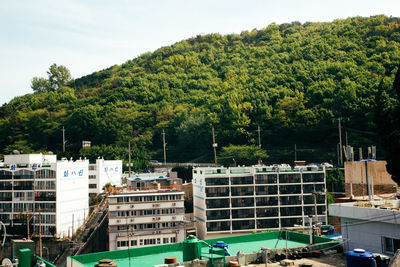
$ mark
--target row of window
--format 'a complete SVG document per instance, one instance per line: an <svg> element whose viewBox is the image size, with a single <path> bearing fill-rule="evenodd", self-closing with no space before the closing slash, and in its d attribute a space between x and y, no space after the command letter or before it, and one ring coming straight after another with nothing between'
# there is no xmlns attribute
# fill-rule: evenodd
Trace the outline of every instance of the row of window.
<svg viewBox="0 0 400 267"><path fill-rule="evenodd" d="M123 225L117 226L117 230L137 230L154 229L169 228L173 228L177 226L177 223L175 222L166 222L164 223L153 223L137 224Z"/></svg>
<svg viewBox="0 0 400 267"><path fill-rule="evenodd" d="M40 179L55 179L56 177L56 171L53 170L43 169L35 171L27 170L23 169L25 170L18 170L14 172L4 170L0 170L0 179L35 179L33 178Z"/></svg>
<svg viewBox="0 0 400 267"><path fill-rule="evenodd" d="M207 220L211 220L230 219L231 215L233 219L244 218L253 218L256 213L256 218L263 217L269 217L288 216L297 216L308 215L314 215L315 211L314 206L306 206L302 208L300 205L296 207L292 207L270 208L244 209L224 210L210 210L206 212ZM325 213L326 209L326 206L317 206L317 213L321 215Z"/></svg>
<svg viewBox="0 0 400 267"><path fill-rule="evenodd" d="M318 192L325 192L325 184L304 184L303 186L299 185L281 185L278 187L277 185L263 186L254 186L228 187L207 187L205 190L207 197L234 196L248 196L254 195L277 195L279 189L279 194L299 194L303 193L305 194L309 194L315 191Z"/></svg>
<svg viewBox="0 0 400 267"><path fill-rule="evenodd" d="M206 184L207 186L224 185L229 185L229 181L231 185L254 184L276 184L279 180L279 183L309 183L324 182L325 177L323 172L319 173L291 173L269 174L257 174L254 176L230 177L209 177L205 179Z"/></svg>
<svg viewBox="0 0 400 267"><path fill-rule="evenodd" d="M11 208L14 207L14 212L34 211L33 210L33 203L0 203L0 212L12 212ZM55 212L56 210L56 204L54 203L35 203L34 207L36 212L40 211L43 212Z"/></svg>
<svg viewBox="0 0 400 267"><path fill-rule="evenodd" d="M126 211L118 211L117 213L117 217L139 216L153 215L166 214L174 214L176 213L176 209L155 209L151 210L144 210Z"/></svg>
<svg viewBox="0 0 400 267"><path fill-rule="evenodd" d="M269 219L248 220L242 221L225 221L211 222L207 222L207 231L210 232L224 231L237 230L253 230L257 223L257 229L279 228L280 227L295 227L299 225L303 225L303 218L299 217L300 218L291 218Z"/></svg>
<svg viewBox="0 0 400 267"><path fill-rule="evenodd" d="M117 197L117 202L119 203L123 203L142 202L146 202L165 201L176 200L180 200L182 199L182 195L161 195L157 196L141 196L121 197Z"/></svg>
<svg viewBox="0 0 400 267"><path fill-rule="evenodd" d="M171 238L165 237L167 238L162 238L163 243L161 243L161 238L155 238L143 239L139 239L139 246L153 245L157 244L161 244L176 243L176 237L169 237ZM129 245L129 241L125 240L123 241L117 241L117 247L128 247ZM135 247L133 246L137 246L138 242L137 240L130 240L130 246Z"/></svg>
<svg viewBox="0 0 400 267"><path fill-rule="evenodd" d="M274 206L281 205L279 206L292 205L303 205L314 204L314 200L312 195L304 195L302 200L301 196L280 196L278 203L278 197L252 197L234 198L206 199L206 205L207 209L219 208L240 207L245 207L264 206ZM316 201L317 204L325 204L325 196L326 195L322 194L317 196Z"/></svg>

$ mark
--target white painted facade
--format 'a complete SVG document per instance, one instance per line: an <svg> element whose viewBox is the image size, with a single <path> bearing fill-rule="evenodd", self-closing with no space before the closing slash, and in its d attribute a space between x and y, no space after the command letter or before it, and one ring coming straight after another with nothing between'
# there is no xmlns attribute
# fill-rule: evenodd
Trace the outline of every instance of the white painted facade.
<svg viewBox="0 0 400 267"><path fill-rule="evenodd" d="M320 192L317 201L318 222L327 223L326 211L325 174L324 168L314 167L304 167L304 169L284 169L280 170L273 167L261 166L252 167L233 167L229 168L217 167L197 168L193 169L193 191L194 217L196 221L197 236L202 239L215 238L235 234L240 234L271 229L294 228L302 228L309 224L308 215L314 215L314 201L312 191Z"/></svg>
<svg viewBox="0 0 400 267"><path fill-rule="evenodd" d="M78 229L88 212L88 160L67 161L69 160L56 161L56 155L28 154L22 154L20 155L5 155L4 163L0 164L0 218L5 224L9 225L12 219L14 225L22 224L26 222L26 214L28 213L34 216L31 222L34 224L34 231L38 233L39 222L42 224L42 236L51 236L51 228L56 228L56 235L63 237L70 235Z"/></svg>
<svg viewBox="0 0 400 267"><path fill-rule="evenodd" d="M121 186L122 168L122 160L111 160L97 159L95 164L89 164L89 194L98 194L102 192L102 188L108 183L111 183L112 185Z"/></svg>
<svg viewBox="0 0 400 267"><path fill-rule="evenodd" d="M112 195L108 197L109 205L109 247L110 251L132 247L139 247L152 245L182 242L185 238L184 193L178 190L148 190L144 191L132 191L122 192L116 195Z"/></svg>
<svg viewBox="0 0 400 267"><path fill-rule="evenodd" d="M350 251L356 248L361 248L374 253L382 253L388 255L393 256L395 251L400 248L400 211L389 207L398 206L400 200L386 200L384 201L374 201L373 203L377 207L368 207L369 202L358 202L331 204L329 206L329 215L340 217L341 221L341 229L343 237L347 241L344 245L345 251Z"/></svg>

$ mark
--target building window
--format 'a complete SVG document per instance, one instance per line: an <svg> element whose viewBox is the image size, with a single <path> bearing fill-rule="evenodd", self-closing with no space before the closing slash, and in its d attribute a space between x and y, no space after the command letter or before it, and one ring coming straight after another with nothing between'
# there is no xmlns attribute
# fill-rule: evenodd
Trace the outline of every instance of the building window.
<svg viewBox="0 0 400 267"><path fill-rule="evenodd" d="M171 237L170 239L170 243L176 243L176 237Z"/></svg>
<svg viewBox="0 0 400 267"><path fill-rule="evenodd" d="M168 244L169 242L169 238L163 238L163 244Z"/></svg>
<svg viewBox="0 0 400 267"><path fill-rule="evenodd" d="M37 171L36 172L36 178L48 179L53 178L55 179L56 177L56 172L54 170L42 169Z"/></svg>
<svg viewBox="0 0 400 267"><path fill-rule="evenodd" d="M96 179L96 175L89 175L89 179Z"/></svg>
<svg viewBox="0 0 400 267"><path fill-rule="evenodd" d="M92 189L96 189L97 188L97 184L89 184L89 188Z"/></svg>
<svg viewBox="0 0 400 267"><path fill-rule="evenodd" d="M400 249L400 239L398 239L387 237L382 237L383 239L383 253L388 253L392 254L399 249Z"/></svg>

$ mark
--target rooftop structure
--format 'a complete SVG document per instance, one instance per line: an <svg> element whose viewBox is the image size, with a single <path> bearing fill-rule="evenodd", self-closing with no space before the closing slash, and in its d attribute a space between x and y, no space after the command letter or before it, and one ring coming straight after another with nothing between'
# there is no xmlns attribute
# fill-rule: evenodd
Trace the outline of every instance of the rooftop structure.
<svg viewBox="0 0 400 267"><path fill-rule="evenodd" d="M400 213L399 208L400 204L400 200L382 200L384 201L362 202L355 202L335 204L329 205L329 216L339 216L341 220L341 229L343 238L348 240L345 246L345 250L349 251L357 248L361 248L371 252L377 252L393 256L397 249L400 249Z"/></svg>
<svg viewBox="0 0 400 267"><path fill-rule="evenodd" d="M0 166L0 219L7 225L23 225L26 221L26 217L34 216L31 222L34 226L34 232L39 233L39 222L42 226L41 233L44 236L53 236L53 234L60 236L69 236L73 234L83 222L85 215L88 215L88 160L80 160L74 161L65 159L60 161L56 161L56 155L29 154L18 154L16 155L5 155L5 160Z"/></svg>
<svg viewBox="0 0 400 267"><path fill-rule="evenodd" d="M325 168L316 166L310 167L305 166L294 169L287 165L277 166L230 167L232 168L219 167L197 168L193 169L194 214L197 226L197 233L200 239L256 231L264 231L268 229L297 228L302 228L310 224L307 216L317 214L318 222L327 223L325 184Z"/></svg>
<svg viewBox="0 0 400 267"><path fill-rule="evenodd" d="M110 252L103 252L74 256L68 258L67 266L76 267L85 267L94 266L100 259L111 259L115 261L119 267L139 266L144 267L152 267L156 265L164 264L165 257L176 257L178 263L183 263L184 243L178 243L172 244L122 250ZM253 259L257 259L257 257L261 257L262 252L262 248L266 248L276 251L270 253L269 257L273 257L275 253L280 253L284 251L298 250L308 246L310 237L307 235L293 232L283 231L276 231L274 232L262 233L247 235L235 236L204 240L207 244L211 245L219 241L223 241L229 245L228 250L231 255L235 255L240 251L248 255L252 254ZM321 247L323 246L332 247L338 242L322 237L315 237L315 244ZM202 260L210 258L210 251L208 246L204 244L201 249ZM190 261L184 265L190 266Z"/></svg>
<svg viewBox="0 0 400 267"><path fill-rule="evenodd" d="M166 173L155 173L143 174L139 174L136 176L127 178L127 186L131 189L139 189L154 188L154 185L162 187L160 188L167 187L173 187L181 189L182 181L181 179L176 177L176 173L174 172L170 175Z"/></svg>
<svg viewBox="0 0 400 267"><path fill-rule="evenodd" d="M371 194L379 194L397 193L397 184L392 180L391 175L387 172L386 167L386 161L365 160L363 161L347 161L344 163L345 171L345 189L347 197L360 196L365 196Z"/></svg>
<svg viewBox="0 0 400 267"><path fill-rule="evenodd" d="M166 244L179 242L183 241L185 234L184 198L184 194L180 189L180 185L176 184L161 187L155 180L145 180L147 182L151 182L153 187L148 186L128 187L109 196L109 246L110 250L125 249L131 247L138 247L159 244ZM166 177L162 180L168 180Z"/></svg>

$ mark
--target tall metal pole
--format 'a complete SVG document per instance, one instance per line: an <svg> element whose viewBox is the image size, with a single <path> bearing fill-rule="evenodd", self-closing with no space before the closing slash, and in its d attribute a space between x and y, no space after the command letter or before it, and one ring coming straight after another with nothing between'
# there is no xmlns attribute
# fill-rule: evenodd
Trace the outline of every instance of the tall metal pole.
<svg viewBox="0 0 400 267"><path fill-rule="evenodd" d="M295 144L294 147L294 151L295 153L294 152L295 157L295 161L297 161L297 144Z"/></svg>
<svg viewBox="0 0 400 267"><path fill-rule="evenodd" d="M129 173L129 177L131 177L131 151L130 142L129 140L128 147L128 155L129 153L128 158L128 164L129 168L128 166Z"/></svg>
<svg viewBox="0 0 400 267"><path fill-rule="evenodd" d="M339 130L339 135L340 151L339 149L340 155L340 163L343 164L343 160L342 145L341 126L341 119L339 118L338 126Z"/></svg>
<svg viewBox="0 0 400 267"><path fill-rule="evenodd" d="M64 154L65 152L65 130L64 125L62 129L63 137L63 141L62 139L63 144L62 145L62 150Z"/></svg>
<svg viewBox="0 0 400 267"><path fill-rule="evenodd" d="M314 191L312 194L314 199L314 203L315 217L315 225L319 224L318 223L318 219L317 204L317 195L318 193Z"/></svg>
<svg viewBox="0 0 400 267"><path fill-rule="evenodd" d="M216 168L218 166L217 159L216 151L217 145L215 142L215 134L214 127L212 127L213 144L214 156L214 160Z"/></svg>
<svg viewBox="0 0 400 267"><path fill-rule="evenodd" d="M258 144L260 150L261 148L261 140L260 135L261 129L260 131L260 127L258 124L258 131L257 129L258 135ZM261 159L258 159L258 165L261 165Z"/></svg>
<svg viewBox="0 0 400 267"><path fill-rule="evenodd" d="M42 242L41 227L41 218L40 207L39 209L39 255L41 259L42 257Z"/></svg>
<svg viewBox="0 0 400 267"><path fill-rule="evenodd" d="M164 128L162 133L163 139L163 145L164 161L164 166L166 166L166 143L165 136L165 132Z"/></svg>

